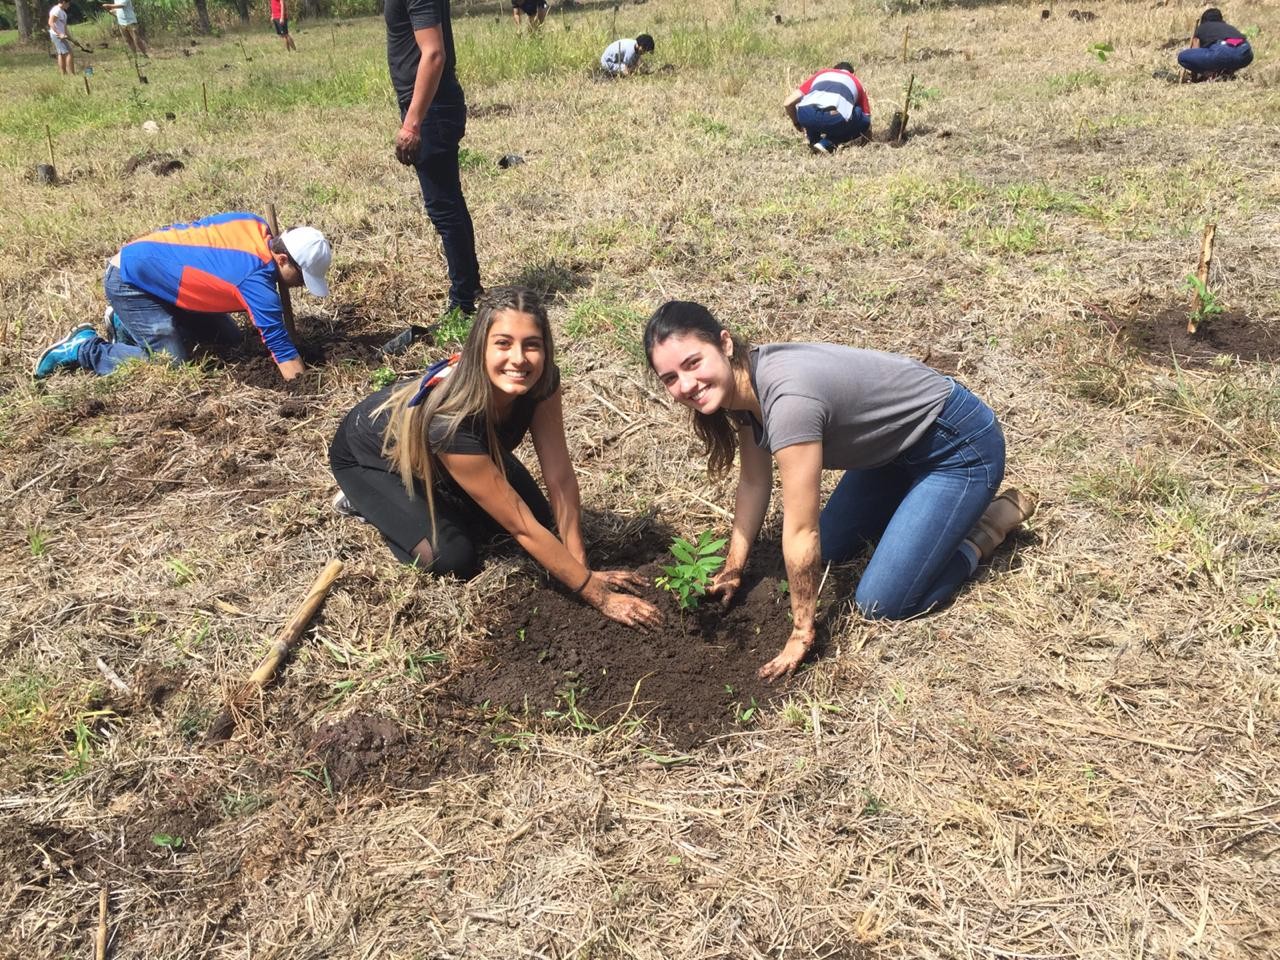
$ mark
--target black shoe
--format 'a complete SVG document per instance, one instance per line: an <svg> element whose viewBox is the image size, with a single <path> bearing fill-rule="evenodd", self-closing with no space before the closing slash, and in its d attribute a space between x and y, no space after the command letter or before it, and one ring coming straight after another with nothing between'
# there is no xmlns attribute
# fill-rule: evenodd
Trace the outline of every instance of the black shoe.
<svg viewBox="0 0 1280 960"><path fill-rule="evenodd" d="M415 342L427 338L431 335L432 328L414 324L410 324L400 333L388 341L381 347L379 352L384 356L397 356L406 352Z"/></svg>

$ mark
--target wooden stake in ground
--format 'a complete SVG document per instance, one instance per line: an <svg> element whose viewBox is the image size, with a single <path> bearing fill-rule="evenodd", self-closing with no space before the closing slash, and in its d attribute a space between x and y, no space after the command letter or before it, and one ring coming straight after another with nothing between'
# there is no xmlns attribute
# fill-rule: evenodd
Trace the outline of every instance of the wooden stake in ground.
<svg viewBox="0 0 1280 960"><path fill-rule="evenodd" d="M896 143L901 144L905 142L908 122L910 105L914 82L914 74L911 74L909 79L904 100L901 124L897 133Z"/></svg>
<svg viewBox="0 0 1280 960"><path fill-rule="evenodd" d="M289 289L281 283L278 288L282 304L283 320L287 333L296 346L297 340L295 329L294 318ZM280 236L276 212L274 204L267 204L266 218L273 238Z"/></svg>
<svg viewBox="0 0 1280 960"><path fill-rule="evenodd" d="M201 84L202 94L203 112L207 117L208 113L207 83L203 80Z"/></svg>
<svg viewBox="0 0 1280 960"><path fill-rule="evenodd" d="M103 884L100 890L99 905L99 918L95 938L95 945L94 956L95 960L106 960L108 937L108 930L107 919L108 915L109 893L107 886Z"/></svg>
<svg viewBox="0 0 1280 960"><path fill-rule="evenodd" d="M54 155L54 150L50 127L46 123L45 127L46 137L48 147L49 165L52 167L56 167Z"/></svg>
<svg viewBox="0 0 1280 960"><path fill-rule="evenodd" d="M1197 319L1203 306L1200 290L1207 287L1210 266L1212 259L1214 242L1216 231L1216 223L1211 223L1206 225L1204 229L1199 263L1196 274L1201 285L1193 291L1192 306L1192 312L1188 321L1187 332L1195 335L1198 325Z"/></svg>
<svg viewBox="0 0 1280 960"><path fill-rule="evenodd" d="M905 66L907 62L907 56L910 27L909 24L904 28L904 33L902 45L902 62Z"/></svg>
<svg viewBox="0 0 1280 960"><path fill-rule="evenodd" d="M312 584L306 597L271 646L268 652L245 684L215 719L206 737L206 743L217 743L227 739L234 728L238 710L252 694L264 687L274 676L287 655L325 599L332 585L343 569L342 561L333 558Z"/></svg>

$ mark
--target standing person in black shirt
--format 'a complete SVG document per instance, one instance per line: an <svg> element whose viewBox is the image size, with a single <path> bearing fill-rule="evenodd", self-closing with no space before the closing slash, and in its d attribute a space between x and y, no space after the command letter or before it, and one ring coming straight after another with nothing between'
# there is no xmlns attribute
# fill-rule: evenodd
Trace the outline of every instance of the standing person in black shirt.
<svg viewBox="0 0 1280 960"><path fill-rule="evenodd" d="M402 164L416 167L427 213L442 239L450 279L449 312L473 313L481 287L472 220L462 191L459 167L459 143L465 133L466 113L464 94L455 74L455 57L448 0L386 0L384 8L390 74L403 121L395 139L395 155ZM382 347L384 353L399 354L430 331L429 327L412 325Z"/></svg>
<svg viewBox="0 0 1280 960"><path fill-rule="evenodd" d="M1222 12L1217 8L1209 8L1204 11L1197 25L1190 48L1181 51L1178 55L1178 63L1191 74L1193 82L1228 76L1250 64L1253 59L1252 48L1243 33L1233 26L1223 21Z"/></svg>

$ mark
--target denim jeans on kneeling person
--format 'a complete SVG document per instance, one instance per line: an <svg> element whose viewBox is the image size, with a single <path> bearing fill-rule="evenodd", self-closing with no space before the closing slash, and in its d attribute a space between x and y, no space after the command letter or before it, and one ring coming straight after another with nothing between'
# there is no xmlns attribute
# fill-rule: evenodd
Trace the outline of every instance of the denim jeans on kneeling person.
<svg viewBox="0 0 1280 960"><path fill-rule="evenodd" d="M449 305L472 313L481 288L473 224L462 189L459 165L460 141L465 134L466 105L429 108L421 128L421 143L415 165L427 214L442 240L450 284ZM402 120L408 105L401 105Z"/></svg>
<svg viewBox="0 0 1280 960"><path fill-rule="evenodd" d="M1192 73L1199 74L1230 73L1248 66L1253 60L1252 50L1248 42L1232 46L1224 42L1218 42L1209 46L1184 49L1178 55L1178 61L1181 66Z"/></svg>
<svg viewBox="0 0 1280 960"><path fill-rule="evenodd" d="M80 347L77 358L82 367L99 375L108 375L129 360L150 360L156 354L166 353L172 363L190 360L192 344L196 343L237 344L242 338L241 330L233 318L226 314L198 313L180 309L123 281L117 267L109 265L104 276L104 291L122 327L114 343L95 336Z"/></svg>
<svg viewBox="0 0 1280 960"><path fill-rule="evenodd" d="M992 409L954 380L952 391L937 419L919 440L887 465L871 469L847 471L827 502L819 518L823 561L846 562L870 545L877 543L856 591L855 600L861 612L869 618L905 619L947 602L977 569L977 554L962 543L998 491L1005 469L1005 442Z"/></svg>
<svg viewBox="0 0 1280 960"><path fill-rule="evenodd" d="M832 145L839 145L852 141L867 131L870 126L870 119L855 105L851 117L847 120L835 109L802 104L796 110L797 121L804 130L810 144L816 143L825 137Z"/></svg>

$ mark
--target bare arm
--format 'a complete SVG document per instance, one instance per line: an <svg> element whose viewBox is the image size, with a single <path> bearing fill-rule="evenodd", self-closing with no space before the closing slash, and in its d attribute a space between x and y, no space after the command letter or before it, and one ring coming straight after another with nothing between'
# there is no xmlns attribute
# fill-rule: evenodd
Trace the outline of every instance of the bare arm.
<svg viewBox="0 0 1280 960"><path fill-rule="evenodd" d="M789 580L792 614L792 633L782 652L760 670L760 675L769 680L792 674L813 645L821 558L819 526L820 482L822 463L822 447L818 440L783 448L776 456L781 474L783 497L783 553Z"/></svg>
<svg viewBox="0 0 1280 960"><path fill-rule="evenodd" d="M421 125L436 94L446 60L443 39L443 30L440 25L414 31L414 35L420 54L412 96L401 127L396 136L396 156L401 163L408 165L414 163L421 141Z"/></svg>
<svg viewBox="0 0 1280 960"><path fill-rule="evenodd" d="M640 598L613 591L603 576L593 574L584 563L572 555L562 542L540 524L491 459L486 454L457 454L441 453L439 457L441 464L468 495L524 549L556 579L575 591L586 581L580 595L603 614L621 623L638 626L655 626L661 622L661 616L655 607Z"/></svg>
<svg viewBox="0 0 1280 960"><path fill-rule="evenodd" d="M712 592L719 594L727 604L740 585L743 571L766 514L772 491L772 463L769 453L756 445L751 427L740 427L739 432L740 477L735 496L735 507L729 546L724 567L713 583Z"/></svg>
<svg viewBox="0 0 1280 960"><path fill-rule="evenodd" d="M574 558L586 567L586 553L581 534L581 513L580 490L570 458L564 431L563 412L561 390L537 404L530 428L531 434L562 543Z"/></svg>
<svg viewBox="0 0 1280 960"><path fill-rule="evenodd" d="M799 123L797 117L797 106L803 96L800 90L796 88L784 102L784 110L796 129L803 129Z"/></svg>

